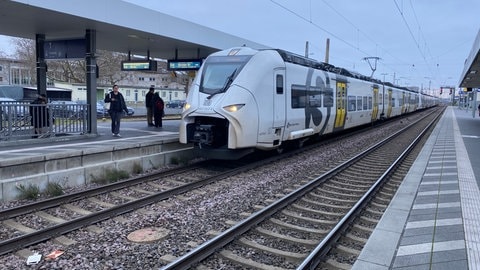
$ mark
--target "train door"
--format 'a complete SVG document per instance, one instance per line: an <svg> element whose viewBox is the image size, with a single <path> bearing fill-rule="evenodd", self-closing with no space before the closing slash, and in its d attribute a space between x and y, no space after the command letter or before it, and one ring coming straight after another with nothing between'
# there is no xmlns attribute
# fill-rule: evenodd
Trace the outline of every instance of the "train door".
<svg viewBox="0 0 480 270"><path fill-rule="evenodd" d="M378 114L379 108L378 103L379 105L379 90L378 86L373 86L373 100L372 117L372 122L377 120L378 118Z"/></svg>
<svg viewBox="0 0 480 270"><path fill-rule="evenodd" d="M393 93L392 89L389 89L387 90L388 94L388 103L387 114L387 118L390 118L391 116L393 105Z"/></svg>
<svg viewBox="0 0 480 270"><path fill-rule="evenodd" d="M337 80L336 87L336 112L334 129L336 129L343 128L345 123L346 113L346 97L347 95L346 82L338 82Z"/></svg>
<svg viewBox="0 0 480 270"><path fill-rule="evenodd" d="M276 139L280 139L283 135L285 125L286 121L286 104L285 81L285 69L278 69L274 71L274 79L273 83L274 87L273 100L273 122L274 134Z"/></svg>
<svg viewBox="0 0 480 270"><path fill-rule="evenodd" d="M401 112L403 115L406 111L406 93L404 92L402 92L402 103Z"/></svg>
<svg viewBox="0 0 480 270"><path fill-rule="evenodd" d="M408 93L408 96L406 98L406 110L405 112L407 113L411 111L411 93Z"/></svg>

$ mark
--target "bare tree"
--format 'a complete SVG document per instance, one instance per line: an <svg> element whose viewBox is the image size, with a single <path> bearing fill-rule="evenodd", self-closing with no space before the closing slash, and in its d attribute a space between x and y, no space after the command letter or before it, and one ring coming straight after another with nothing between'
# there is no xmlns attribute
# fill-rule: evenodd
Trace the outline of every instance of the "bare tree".
<svg viewBox="0 0 480 270"><path fill-rule="evenodd" d="M49 81L58 81L76 83L85 83L86 79L85 75L86 71L86 65L85 60L47 60L47 77ZM126 55L124 54L100 50L98 50L96 54L96 58L99 69L99 83L104 84L112 85L117 83L128 76L128 72L122 72L120 66L122 60L126 59ZM16 50L15 55L17 59L26 61L27 64L34 79L33 84L36 80L36 71L36 54L35 41L30 39L14 38L13 42Z"/></svg>
<svg viewBox="0 0 480 270"><path fill-rule="evenodd" d="M12 43L14 44L15 50L14 57L18 60L24 61L25 64L29 71L31 78L31 83L36 84L36 69L35 46L35 41L28 39L17 38L13 38Z"/></svg>
<svg viewBox="0 0 480 270"><path fill-rule="evenodd" d="M112 85L116 84L122 80L129 76L128 72L121 72L121 61L126 59L126 54L123 54L109 51L99 50L97 53L97 64L99 68L99 77L98 81L102 84Z"/></svg>

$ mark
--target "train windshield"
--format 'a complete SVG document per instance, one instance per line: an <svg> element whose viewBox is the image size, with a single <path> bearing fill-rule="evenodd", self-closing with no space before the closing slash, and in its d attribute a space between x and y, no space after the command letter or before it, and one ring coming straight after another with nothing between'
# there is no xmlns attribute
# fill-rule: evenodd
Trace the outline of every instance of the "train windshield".
<svg viewBox="0 0 480 270"><path fill-rule="evenodd" d="M212 95L226 91L231 83L235 78L240 71L245 65L251 57L251 55L242 55L240 56L212 56L208 58L204 64L203 71L201 79L200 92Z"/></svg>

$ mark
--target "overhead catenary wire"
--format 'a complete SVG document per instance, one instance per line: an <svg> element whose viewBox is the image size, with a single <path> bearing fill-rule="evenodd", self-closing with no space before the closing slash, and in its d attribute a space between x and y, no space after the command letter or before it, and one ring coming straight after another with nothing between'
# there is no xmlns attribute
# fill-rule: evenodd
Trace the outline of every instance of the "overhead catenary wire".
<svg viewBox="0 0 480 270"><path fill-rule="evenodd" d="M285 10L293 15L298 18L308 23L324 32L364 55L365 56L361 58L368 57L377 57L377 55L372 55L362 49L351 42L328 30L312 21L311 9L310 12L309 18L304 16L281 4L274 0L269 0L274 4ZM334 8L324 0L323 2L329 7L338 15L344 20L348 22L351 25L360 33L377 46L380 47L378 43L370 37L363 31ZM405 62L386 50L386 49L382 48L382 50L393 58L402 65L413 65L410 63L405 63ZM383 65L384 67L394 72L395 73L399 73L393 66ZM345 60L346 61L355 63L351 59Z"/></svg>

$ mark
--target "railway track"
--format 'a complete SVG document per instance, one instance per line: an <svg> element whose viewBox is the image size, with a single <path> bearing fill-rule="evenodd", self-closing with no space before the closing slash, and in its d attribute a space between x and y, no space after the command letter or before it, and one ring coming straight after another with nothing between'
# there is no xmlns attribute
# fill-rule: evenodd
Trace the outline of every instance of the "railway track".
<svg viewBox="0 0 480 270"><path fill-rule="evenodd" d="M209 161L203 161L193 165L170 170L143 175L126 180L85 190L0 211L0 256L65 234L72 231L109 219L140 208L150 204L162 201L234 175L277 160L295 153L288 153L271 157L254 157L246 162L217 161L213 164Z"/></svg>
<svg viewBox="0 0 480 270"><path fill-rule="evenodd" d="M152 203L167 199L173 196L187 192L191 190L237 173L251 167L238 163L221 163L214 165L203 162L198 164L177 169L153 173L110 184L25 205L0 211L0 255L14 251L20 248L26 247L69 232L142 207ZM27 226L22 223L34 224L34 226Z"/></svg>
<svg viewBox="0 0 480 270"><path fill-rule="evenodd" d="M354 262L362 246L395 192L400 180L392 176L397 169L406 170L401 164L420 140L430 129L440 113L430 115L387 138L315 179L305 179L305 183L287 195L238 222L232 222L234 225L188 253L171 262L162 269L187 269L191 268L206 269L226 268L231 269L314 269L320 264L327 269L348 269Z"/></svg>

